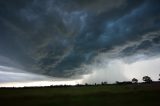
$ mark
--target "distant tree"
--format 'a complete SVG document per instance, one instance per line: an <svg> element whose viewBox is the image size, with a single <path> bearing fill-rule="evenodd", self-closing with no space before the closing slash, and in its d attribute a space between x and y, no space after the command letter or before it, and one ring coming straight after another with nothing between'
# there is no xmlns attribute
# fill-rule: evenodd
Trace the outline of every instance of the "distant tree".
<svg viewBox="0 0 160 106"><path fill-rule="evenodd" d="M121 82L117 81L116 80L116 84L119 84Z"/></svg>
<svg viewBox="0 0 160 106"><path fill-rule="evenodd" d="M88 86L90 84L86 83L85 82L85 86Z"/></svg>
<svg viewBox="0 0 160 106"><path fill-rule="evenodd" d="M104 85L105 83L105 85L109 83L105 82L103 82Z"/></svg>
<svg viewBox="0 0 160 106"><path fill-rule="evenodd" d="M132 79L132 83L138 83L138 79L134 78Z"/></svg>
<svg viewBox="0 0 160 106"><path fill-rule="evenodd" d="M147 83L151 83L152 81L152 80L149 76L145 76L141 79Z"/></svg>
<svg viewBox="0 0 160 106"><path fill-rule="evenodd" d="M132 84L132 82L130 81L124 81L122 82L116 81L116 84L123 85Z"/></svg>
<svg viewBox="0 0 160 106"><path fill-rule="evenodd" d="M106 85L108 83L106 82L101 82L101 85Z"/></svg>

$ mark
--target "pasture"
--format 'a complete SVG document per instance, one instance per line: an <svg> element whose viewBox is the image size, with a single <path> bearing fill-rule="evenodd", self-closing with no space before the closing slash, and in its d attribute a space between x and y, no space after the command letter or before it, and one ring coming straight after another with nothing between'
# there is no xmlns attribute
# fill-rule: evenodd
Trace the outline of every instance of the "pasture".
<svg viewBox="0 0 160 106"><path fill-rule="evenodd" d="M0 102L1 106L160 106L160 83L155 83L157 84L136 84L118 85L114 84L110 85L106 85L86 86L72 86L66 87L68 86L58 87L48 87L18 88L1 88L0 91Z"/></svg>

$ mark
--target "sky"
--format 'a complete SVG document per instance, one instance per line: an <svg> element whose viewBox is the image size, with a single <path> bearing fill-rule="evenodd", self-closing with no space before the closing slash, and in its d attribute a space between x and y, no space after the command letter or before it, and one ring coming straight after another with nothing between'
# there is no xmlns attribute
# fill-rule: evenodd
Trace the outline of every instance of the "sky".
<svg viewBox="0 0 160 106"><path fill-rule="evenodd" d="M158 80L160 72L160 4L160 0L24 0L1 0L0 5L0 86L20 86L28 84L28 86L50 85L63 84L71 84L71 85L79 83L98 83L105 81L109 83L113 83L117 81L127 81L136 78L140 81L142 81L142 77L148 75L154 80Z"/></svg>

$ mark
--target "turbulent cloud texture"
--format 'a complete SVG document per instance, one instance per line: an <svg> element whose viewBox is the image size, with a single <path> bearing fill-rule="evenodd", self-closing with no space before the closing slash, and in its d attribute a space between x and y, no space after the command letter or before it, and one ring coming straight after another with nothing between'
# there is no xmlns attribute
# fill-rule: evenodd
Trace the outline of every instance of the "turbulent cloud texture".
<svg viewBox="0 0 160 106"><path fill-rule="evenodd" d="M11 66L19 69L23 69L29 72L47 75L57 77L68 77L82 75L89 72L86 67L90 67L91 64L105 58L108 60L115 58L122 58L122 56L126 62L133 62L137 60L137 58L125 59L125 57L129 57L134 55L141 54L145 55L149 57L154 56L158 56L160 51L160 2L157 0L86 0L28 0L24 1L20 0L1 0L0 5L0 64L3 66Z"/></svg>

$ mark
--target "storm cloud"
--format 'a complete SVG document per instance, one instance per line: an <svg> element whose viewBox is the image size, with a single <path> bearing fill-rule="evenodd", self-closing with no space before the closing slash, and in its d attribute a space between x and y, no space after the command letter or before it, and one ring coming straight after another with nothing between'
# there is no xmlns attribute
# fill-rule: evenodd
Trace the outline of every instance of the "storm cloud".
<svg viewBox="0 0 160 106"><path fill-rule="evenodd" d="M151 57L158 56L160 51L160 2L157 0L141 0L137 1L129 0L28 0L24 1L20 0L1 0L0 5L0 64L3 66L11 66L20 69L26 70L33 73L57 77L69 77L78 76L91 72L85 67L90 67L95 62L99 62L102 58L106 58L107 61L117 58L122 58L127 62L133 62L137 60L136 58L130 60L124 58L142 54Z"/></svg>

